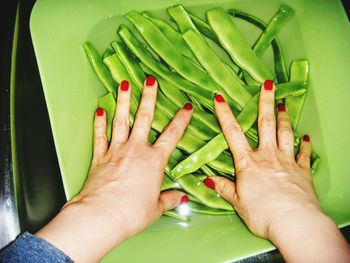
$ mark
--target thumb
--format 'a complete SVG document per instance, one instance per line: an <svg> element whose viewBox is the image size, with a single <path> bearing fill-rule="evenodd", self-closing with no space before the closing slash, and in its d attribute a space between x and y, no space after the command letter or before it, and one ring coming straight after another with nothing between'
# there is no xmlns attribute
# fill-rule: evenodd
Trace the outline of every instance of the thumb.
<svg viewBox="0 0 350 263"><path fill-rule="evenodd" d="M187 195L182 192L175 190L169 190L161 193L159 199L158 203L159 205L159 209L162 215L165 212L173 209L182 203L185 203L189 200Z"/></svg>
<svg viewBox="0 0 350 263"><path fill-rule="evenodd" d="M234 207L235 207L236 201L235 201L237 197L236 192L236 186L234 182L225 177L221 176L212 176L207 178L210 179L214 182L213 189L214 187L216 191Z"/></svg>

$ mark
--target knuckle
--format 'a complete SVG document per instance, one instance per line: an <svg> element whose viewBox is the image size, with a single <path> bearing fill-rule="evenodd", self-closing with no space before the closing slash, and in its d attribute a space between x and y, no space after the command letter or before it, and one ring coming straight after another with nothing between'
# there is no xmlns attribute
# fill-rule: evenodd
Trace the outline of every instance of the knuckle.
<svg viewBox="0 0 350 263"><path fill-rule="evenodd" d="M275 121L275 120L274 116L263 116L259 118L259 120L260 126L265 127L269 127L274 125Z"/></svg>
<svg viewBox="0 0 350 263"><path fill-rule="evenodd" d="M237 122L231 121L227 123L224 128L225 128L226 132L228 132L230 134L237 134L242 132L241 128Z"/></svg>
<svg viewBox="0 0 350 263"><path fill-rule="evenodd" d="M106 135L103 133L97 133L99 134L95 134L94 139L94 140L96 144L99 144L105 141L106 139Z"/></svg>
<svg viewBox="0 0 350 263"><path fill-rule="evenodd" d="M268 96L268 94L263 94L265 95L260 98L260 103L265 105L268 104L266 105L270 104L274 104L274 98L272 96Z"/></svg>
<svg viewBox="0 0 350 263"><path fill-rule="evenodd" d="M179 134L179 129L177 125L169 125L165 128L164 133L166 133L168 140L173 140L177 138Z"/></svg>
<svg viewBox="0 0 350 263"><path fill-rule="evenodd" d="M152 114L153 115L149 110L145 109L140 109L138 113L137 114L137 119L141 119L145 121L150 122L152 118Z"/></svg>
<svg viewBox="0 0 350 263"><path fill-rule="evenodd" d="M115 121L114 126L121 127L128 127L129 125L128 119L121 116L116 116L116 117Z"/></svg>
<svg viewBox="0 0 350 263"><path fill-rule="evenodd" d="M278 128L278 132L279 136L286 138L287 137L291 137L292 133L292 131L289 127L285 126L281 126Z"/></svg>

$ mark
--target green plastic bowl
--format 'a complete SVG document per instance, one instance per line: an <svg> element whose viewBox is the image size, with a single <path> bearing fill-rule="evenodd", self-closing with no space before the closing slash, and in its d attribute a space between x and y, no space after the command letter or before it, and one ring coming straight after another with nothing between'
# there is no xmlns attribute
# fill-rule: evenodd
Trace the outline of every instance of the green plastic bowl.
<svg viewBox="0 0 350 263"><path fill-rule="evenodd" d="M121 16L132 8L141 11L148 10L160 16L166 17L165 8L176 3L168 0L143 1L131 0L126 1L90 0L37 0L31 15L30 28L42 82L67 200L78 193L82 186L86 177L91 159L93 118L97 103L97 98L106 92L96 77L89 64L82 47L83 42L89 40L102 52L117 37L116 30L121 22L127 23ZM348 135L350 126L350 30L349 23L340 1L331 0L315 1L294 0L285 2L295 10L295 15L279 36L284 49L287 63L294 59L306 58L310 60L311 70L310 86L298 130L301 135L306 133L311 136L314 151L322 157L318 171L314 178L315 187L323 208L341 227L350 223L350 178L349 159L350 139ZM237 260L274 249L272 244L251 234L237 216L216 216L194 215L191 222L185 224L171 218L163 217L149 228L121 245L112 251L104 258L104 262L200 262L224 262ZM187 0L175 2L182 4L193 12L202 16L207 8L217 6L237 8L255 15L267 21L276 11L283 2L276 0L265 1L251 0L241 1ZM258 31L244 23L238 24L251 44L258 35ZM272 52L268 52L264 59L268 60Z"/></svg>

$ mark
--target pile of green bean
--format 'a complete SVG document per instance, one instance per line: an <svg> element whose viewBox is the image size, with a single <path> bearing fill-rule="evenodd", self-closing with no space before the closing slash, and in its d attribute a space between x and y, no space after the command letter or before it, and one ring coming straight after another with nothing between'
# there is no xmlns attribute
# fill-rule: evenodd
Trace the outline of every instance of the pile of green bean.
<svg viewBox="0 0 350 263"><path fill-rule="evenodd" d="M160 90L157 98L155 114L149 140L153 143L178 110L188 101L192 101L194 110L192 120L169 160L166 168L161 190L178 189L185 192L191 199L188 208L191 212L219 215L234 213L233 207L213 190L205 186L203 182L208 176L216 175L225 176L234 180L234 165L230 151L214 114L213 97L219 91L229 103L249 142L254 149L258 144L257 128L258 101L260 86L266 79L273 79L276 85L276 101L285 103L289 113L293 129L296 130L308 87L309 64L308 60L293 60L288 70L284 59L282 47L277 35L295 13L289 6L282 5L268 23L250 14L234 9L225 10L219 7L207 10L202 18L195 15L179 4L168 8L169 21L157 17L148 12L131 11L124 15L131 25L119 25L117 32L118 40L112 42L102 56L89 41L83 45L91 65L99 79L107 90L107 94L98 100L99 106L104 108L107 114L107 136L109 140L116 106L115 102L118 84L123 80L128 80L133 88L130 115L131 125L137 110L142 91L143 83L147 75L155 76L159 84ZM257 27L262 33L251 47L245 37L235 23L236 19L241 19ZM269 68L261 59L271 44L274 56L274 69ZM190 216L182 214L179 210L166 212L166 215L187 221ZM319 158L313 153L312 173L316 171ZM295 153L298 149L299 141L296 133L295 140Z"/></svg>

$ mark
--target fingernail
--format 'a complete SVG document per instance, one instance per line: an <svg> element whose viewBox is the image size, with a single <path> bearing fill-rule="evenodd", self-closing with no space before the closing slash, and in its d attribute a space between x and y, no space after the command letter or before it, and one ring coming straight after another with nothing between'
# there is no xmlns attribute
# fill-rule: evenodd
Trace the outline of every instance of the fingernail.
<svg viewBox="0 0 350 263"><path fill-rule="evenodd" d="M215 96L215 100L220 103L225 102L225 100L221 94L216 94Z"/></svg>
<svg viewBox="0 0 350 263"><path fill-rule="evenodd" d="M285 112L286 110L285 105L283 103L279 103L277 106L279 112Z"/></svg>
<svg viewBox="0 0 350 263"><path fill-rule="evenodd" d="M208 187L214 190L215 190L215 183L211 178L207 178L204 180L204 184Z"/></svg>
<svg viewBox="0 0 350 263"><path fill-rule="evenodd" d="M181 204L185 204L188 203L189 199L190 198L186 195L183 195L181 199Z"/></svg>
<svg viewBox="0 0 350 263"><path fill-rule="evenodd" d="M186 110L190 111L190 109L191 111L193 107L191 103L186 103L183 108Z"/></svg>
<svg viewBox="0 0 350 263"><path fill-rule="evenodd" d="M155 79L153 76L148 76L146 80L146 86L151 87L149 86L153 86L156 80Z"/></svg>
<svg viewBox="0 0 350 263"><path fill-rule="evenodd" d="M310 140L310 139L309 135L304 135L303 138L304 141L309 142Z"/></svg>
<svg viewBox="0 0 350 263"><path fill-rule="evenodd" d="M128 91L129 87L129 82L127 80L123 80L120 85L121 92L122 91Z"/></svg>
<svg viewBox="0 0 350 263"><path fill-rule="evenodd" d="M271 80L265 80L264 85L264 89L267 90L272 90L273 88L273 81Z"/></svg>
<svg viewBox="0 0 350 263"><path fill-rule="evenodd" d="M103 116L104 114L104 109L100 107L96 110L97 117L98 116Z"/></svg>

